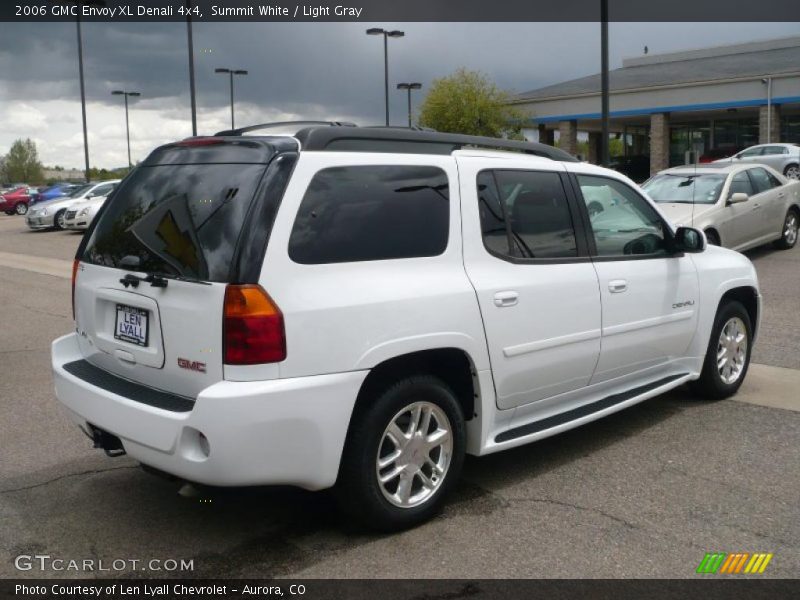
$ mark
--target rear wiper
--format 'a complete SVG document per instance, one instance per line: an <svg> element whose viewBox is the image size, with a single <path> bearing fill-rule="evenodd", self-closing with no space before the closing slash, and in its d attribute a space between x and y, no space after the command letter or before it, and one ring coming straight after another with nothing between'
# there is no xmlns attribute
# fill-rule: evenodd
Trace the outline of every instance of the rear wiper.
<svg viewBox="0 0 800 600"><path fill-rule="evenodd" d="M138 277L130 273L129 273L119 280L126 289L130 286L136 289L141 282L150 283L151 287L167 287L168 282L166 278L153 274L147 274L146 277Z"/></svg>

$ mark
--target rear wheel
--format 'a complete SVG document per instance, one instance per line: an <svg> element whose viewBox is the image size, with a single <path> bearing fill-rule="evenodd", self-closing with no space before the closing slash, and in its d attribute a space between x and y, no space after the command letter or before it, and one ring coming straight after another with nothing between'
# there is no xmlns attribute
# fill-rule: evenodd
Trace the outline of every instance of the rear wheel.
<svg viewBox="0 0 800 600"><path fill-rule="evenodd" d="M736 393L744 380L749 366L752 336L752 326L748 313L742 304L736 301L729 301L721 306L715 319L700 379L694 383L695 390L709 399L720 399L728 397Z"/></svg>
<svg viewBox="0 0 800 600"><path fill-rule="evenodd" d="M707 230L705 233L707 240L708 245L720 246L721 244L719 236L715 231L711 230Z"/></svg>
<svg viewBox="0 0 800 600"><path fill-rule="evenodd" d="M800 165L796 164L791 164L786 167L784 171L784 175L788 178L797 180L800 179Z"/></svg>
<svg viewBox="0 0 800 600"><path fill-rule="evenodd" d="M780 249L790 249L794 247L798 239L798 230L800 227L800 216L797 210L791 208L787 213L784 222L781 238L775 242L775 246Z"/></svg>
<svg viewBox="0 0 800 600"><path fill-rule="evenodd" d="M388 531L408 528L427 520L439 510L447 493L458 479L463 463L465 448L465 425L461 408L452 390L439 379L426 375L416 375L400 380L373 399L368 397L369 406L355 415L344 451L336 492L343 511L370 527Z"/></svg>
<svg viewBox="0 0 800 600"><path fill-rule="evenodd" d="M14 211L16 214L21 216L26 214L28 210L28 205L23 202L20 202L15 205Z"/></svg>

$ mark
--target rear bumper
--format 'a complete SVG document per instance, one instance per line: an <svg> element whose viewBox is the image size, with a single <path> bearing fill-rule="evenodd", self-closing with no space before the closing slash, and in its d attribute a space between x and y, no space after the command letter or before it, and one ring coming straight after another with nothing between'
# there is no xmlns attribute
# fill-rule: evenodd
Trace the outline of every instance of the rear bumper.
<svg viewBox="0 0 800 600"><path fill-rule="evenodd" d="M222 381L207 388L199 394L192 410L187 412L173 412L154 407L100 388L67 372L63 365L82 359L76 333L54 340L52 347L52 364L57 398L68 410L73 421L85 428L89 423L119 437L127 453L143 463L186 480L215 486L273 485L293 485L314 490L332 486L335 482L352 409L366 371L254 382ZM198 432L208 439L208 454L204 452Z"/></svg>

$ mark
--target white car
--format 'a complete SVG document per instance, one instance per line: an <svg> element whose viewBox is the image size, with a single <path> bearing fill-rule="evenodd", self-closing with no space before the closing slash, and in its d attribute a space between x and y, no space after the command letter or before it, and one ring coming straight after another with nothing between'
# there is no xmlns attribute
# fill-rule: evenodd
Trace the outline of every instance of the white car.
<svg viewBox="0 0 800 600"><path fill-rule="evenodd" d="M708 398L732 396L745 378L762 311L754 265L742 254L706 244L702 231L674 227L630 179L614 171L579 162L557 149L537 144L402 129L317 126L280 136L258 135L255 127L161 146L119 186L79 249L73 268L74 332L53 341L52 358L56 395L79 427L110 455L128 454L150 468L192 482L220 486L280 484L315 490L334 487L345 511L375 527L392 530L417 524L436 512L459 476L465 453L481 456L536 441L621 410L689 382ZM611 195L615 204L590 219L586 199Z"/></svg>
<svg viewBox="0 0 800 600"><path fill-rule="evenodd" d="M69 207L76 203L96 197L105 197L112 191L120 181L119 179L87 184L74 190L70 194L47 201L34 204L28 211L26 215L26 223L30 229L63 229L65 225L64 221Z"/></svg>
<svg viewBox="0 0 800 600"><path fill-rule="evenodd" d="M709 243L742 251L771 242L781 249L792 249L797 242L800 223L800 181L788 179L770 167L758 164L706 164L677 167L661 171L642 185L645 192L658 203L661 210L675 225L691 226L703 230Z"/></svg>
<svg viewBox="0 0 800 600"><path fill-rule="evenodd" d="M71 204L67 209L64 215L63 228L69 230L86 230L93 220L107 198L107 196L98 196L84 201Z"/></svg>
<svg viewBox="0 0 800 600"><path fill-rule="evenodd" d="M771 167L789 179L800 180L800 144L792 143L768 143L749 147L730 157L716 160L713 163L744 164L759 164Z"/></svg>

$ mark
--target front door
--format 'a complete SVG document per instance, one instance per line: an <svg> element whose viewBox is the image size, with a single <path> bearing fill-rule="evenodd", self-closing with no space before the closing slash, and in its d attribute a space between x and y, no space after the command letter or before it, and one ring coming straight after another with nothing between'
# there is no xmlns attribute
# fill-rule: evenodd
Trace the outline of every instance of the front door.
<svg viewBox="0 0 800 600"><path fill-rule="evenodd" d="M496 168L486 168L486 158L458 157L461 189L465 267L478 299L485 329L499 409L507 409L575 390L588 385L599 357L601 317L597 277L587 252L584 238L576 233L577 209L574 198L568 200L566 174L559 164L546 161L538 171L531 167L531 160L499 160Z"/></svg>
<svg viewBox="0 0 800 600"><path fill-rule="evenodd" d="M602 348L599 361L591 382L593 384L648 370L655 373L668 369L672 360L684 357L696 329L699 306L697 272L690 257L672 254L667 247L668 227L650 204L630 186L616 179L577 173L577 181L585 201L598 195L610 195L614 200L605 210L590 217L591 228L590 239L602 302Z"/></svg>

